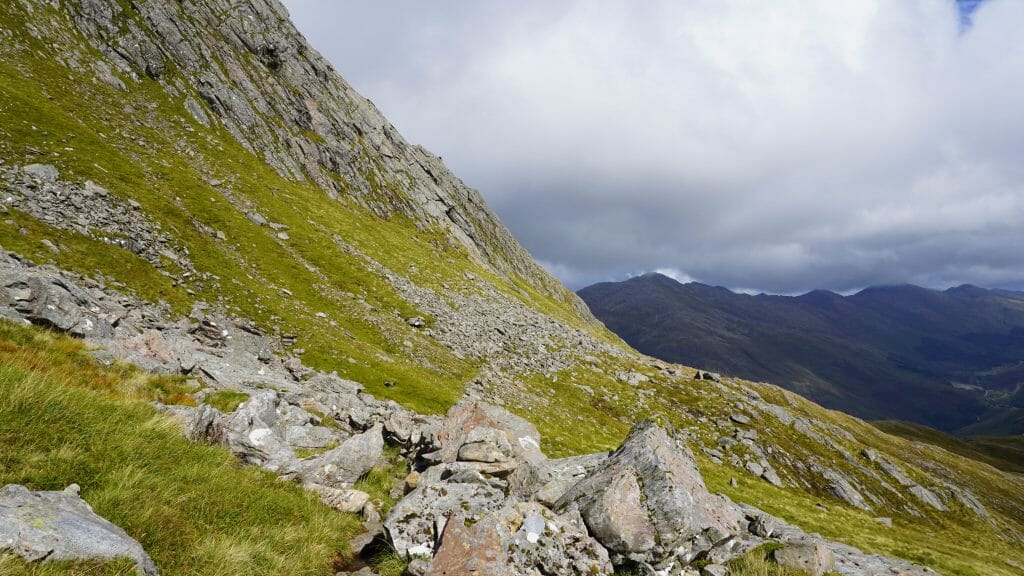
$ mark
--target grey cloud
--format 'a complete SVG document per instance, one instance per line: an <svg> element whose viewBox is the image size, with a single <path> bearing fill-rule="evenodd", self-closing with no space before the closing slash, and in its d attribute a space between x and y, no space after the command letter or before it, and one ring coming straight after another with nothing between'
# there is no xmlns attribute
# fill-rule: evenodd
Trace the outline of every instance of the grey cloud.
<svg viewBox="0 0 1024 576"><path fill-rule="evenodd" d="M744 2L712 0L513 2L285 0L300 28L354 86L372 99L408 138L440 154L463 179L480 190L529 251L572 287L652 269L673 269L696 280L739 288L789 293L815 288L848 290L872 284L911 282L939 287L964 282L1011 287L1024 287L1024 164L1024 115L1018 111L1024 96L1024 2L987 0L963 30L953 1L889 2L882 0Z"/></svg>

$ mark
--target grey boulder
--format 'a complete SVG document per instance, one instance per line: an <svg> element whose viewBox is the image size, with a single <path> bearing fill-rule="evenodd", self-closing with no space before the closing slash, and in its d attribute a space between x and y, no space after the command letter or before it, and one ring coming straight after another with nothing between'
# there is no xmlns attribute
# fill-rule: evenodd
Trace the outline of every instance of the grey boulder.
<svg viewBox="0 0 1024 576"><path fill-rule="evenodd" d="M699 552L710 549L723 537L741 532L742 516L731 502L722 496L710 494L704 484L689 448L657 425L649 422L635 425L621 447L605 460L589 475L566 492L556 503L555 510L578 510L595 538L611 551L623 557L659 562L672 555L679 555L686 564Z"/></svg>
<svg viewBox="0 0 1024 576"><path fill-rule="evenodd" d="M441 478L450 472L449 465L438 465L426 470L420 477L415 488L392 508L384 523L385 530L395 551L402 557L433 557L437 542L449 518L456 513L470 523L477 523L502 507L506 497L502 490L484 483L452 482Z"/></svg>
<svg viewBox="0 0 1024 576"><path fill-rule="evenodd" d="M773 552L773 559L778 563L783 566L803 571L811 576L822 576L835 568L835 560L832 550L823 542L814 542L792 543Z"/></svg>
<svg viewBox="0 0 1024 576"><path fill-rule="evenodd" d="M382 431L382 425L378 424L366 432L350 437L336 448L304 464L301 473L306 482L312 482L335 488L348 488L363 475L370 471L383 454L384 443Z"/></svg>
<svg viewBox="0 0 1024 576"><path fill-rule="evenodd" d="M12 484L0 489L0 550L9 551L29 561L65 561L130 559L135 562L139 573L148 576L157 575L157 569L140 544L120 528L96 514L88 504L79 497L79 487L73 484L62 491L47 491L33 492L20 485Z"/></svg>
<svg viewBox="0 0 1024 576"><path fill-rule="evenodd" d="M427 574L440 576L445 575L482 574L494 576L520 574L587 574L596 576L613 574L613 569L606 551L593 539L588 536L581 519L556 515L542 505L534 503L508 504L475 522L467 522L463 516L457 514L447 521L441 532L438 549Z"/></svg>
<svg viewBox="0 0 1024 576"><path fill-rule="evenodd" d="M281 400L275 391L262 391L254 394L232 413L223 419L224 432L224 443L245 463L259 466L276 473L282 474L294 471L297 463L293 450L286 444L277 430L279 416L278 409Z"/></svg>

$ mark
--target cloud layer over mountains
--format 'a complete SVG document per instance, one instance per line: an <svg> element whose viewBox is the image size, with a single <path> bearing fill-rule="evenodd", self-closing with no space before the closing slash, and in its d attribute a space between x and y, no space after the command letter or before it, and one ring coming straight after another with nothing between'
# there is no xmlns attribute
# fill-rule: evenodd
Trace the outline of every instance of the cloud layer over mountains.
<svg viewBox="0 0 1024 576"><path fill-rule="evenodd" d="M1024 287L1024 33L1024 1L990 0L981 4L966 28L952 0L901 2L858 0L749 2L744 0L515 2L285 0L299 26L355 87L372 99L410 140L426 145L483 194L526 247L572 287L652 269L671 269L700 281L742 289L794 292L816 287L847 290L871 284L909 282L937 286L969 282L993 286Z"/></svg>

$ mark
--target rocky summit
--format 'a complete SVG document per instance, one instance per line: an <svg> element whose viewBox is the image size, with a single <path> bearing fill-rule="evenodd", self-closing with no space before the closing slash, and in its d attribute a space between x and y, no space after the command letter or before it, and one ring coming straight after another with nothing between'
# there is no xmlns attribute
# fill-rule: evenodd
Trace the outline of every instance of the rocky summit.
<svg viewBox="0 0 1024 576"><path fill-rule="evenodd" d="M424 148L410 144L305 41L277 0L16 0L0 5L0 356L0 569L22 575L45 570L213 574L736 574L783 573L1007 575L1020 573L1024 538L1024 479L928 445L900 439L774 386L649 358L633 350L597 322L583 303L534 262L474 192Z"/></svg>

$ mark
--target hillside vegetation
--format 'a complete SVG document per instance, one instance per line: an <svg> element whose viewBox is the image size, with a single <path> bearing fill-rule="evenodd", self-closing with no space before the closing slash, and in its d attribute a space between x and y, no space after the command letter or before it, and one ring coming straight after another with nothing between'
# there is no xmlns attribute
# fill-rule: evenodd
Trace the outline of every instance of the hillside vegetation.
<svg viewBox="0 0 1024 576"><path fill-rule="evenodd" d="M976 436L960 438L918 424L896 421L877 421L871 423L885 432L911 440L928 443L945 449L951 452L989 464L999 469L1020 474L1024 472L1024 436Z"/></svg>

